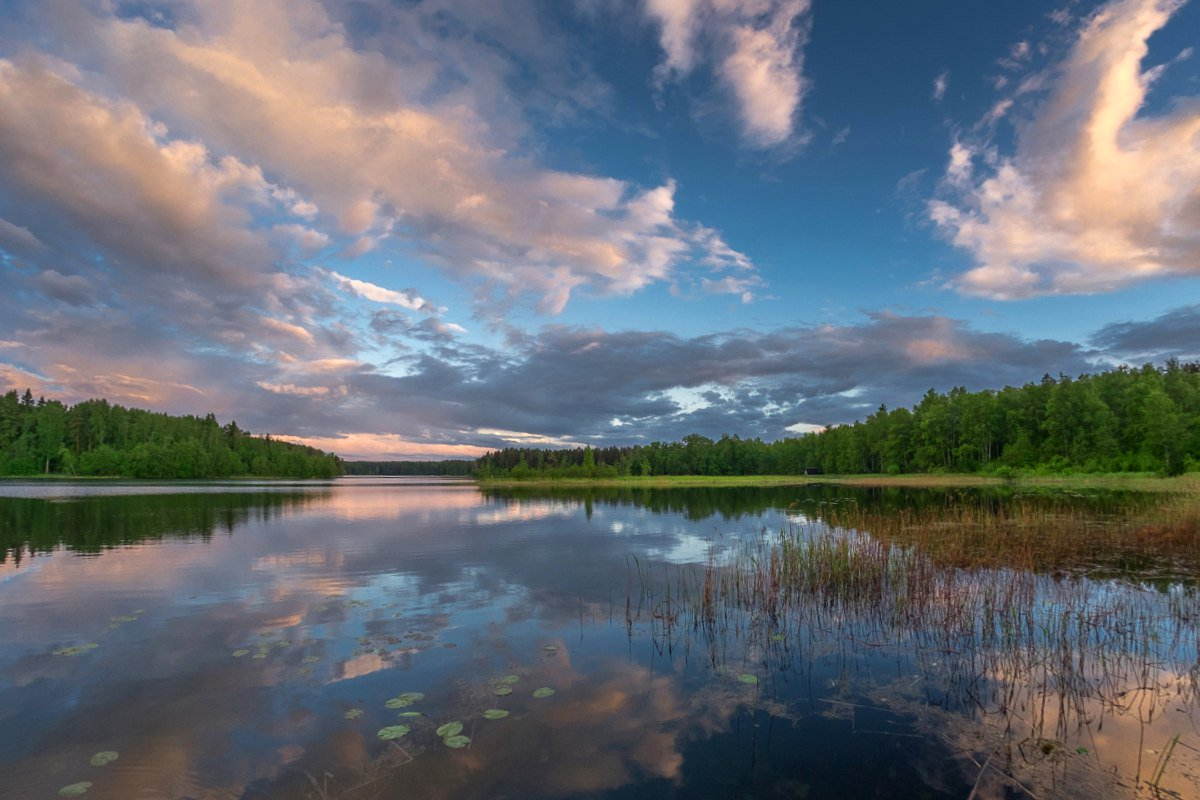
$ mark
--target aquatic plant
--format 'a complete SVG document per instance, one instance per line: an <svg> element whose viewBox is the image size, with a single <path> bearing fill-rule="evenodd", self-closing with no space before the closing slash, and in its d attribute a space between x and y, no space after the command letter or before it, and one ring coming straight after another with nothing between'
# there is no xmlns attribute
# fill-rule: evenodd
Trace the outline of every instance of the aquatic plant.
<svg viewBox="0 0 1200 800"><path fill-rule="evenodd" d="M378 738L385 741L397 739L407 735L411 730L407 725L392 725L380 729L377 733Z"/></svg>

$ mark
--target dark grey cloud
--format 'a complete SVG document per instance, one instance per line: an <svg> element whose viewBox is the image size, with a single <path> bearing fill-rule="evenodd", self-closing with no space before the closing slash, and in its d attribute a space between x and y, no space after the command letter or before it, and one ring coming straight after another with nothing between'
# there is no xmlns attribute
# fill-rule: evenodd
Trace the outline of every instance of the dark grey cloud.
<svg viewBox="0 0 1200 800"><path fill-rule="evenodd" d="M1101 328L1090 340L1093 345L1121 359L1142 362L1148 361L1161 362L1171 358L1183 360L1200 360L1200 305L1190 305L1174 309L1148 321L1131 321L1111 323Z"/></svg>
<svg viewBox="0 0 1200 800"><path fill-rule="evenodd" d="M48 269L36 275L31 282L44 292L48 296L74 306L84 306L96 301L96 293L92 284L80 275L65 275L53 269Z"/></svg>
<svg viewBox="0 0 1200 800"><path fill-rule="evenodd" d="M1082 373L1096 368L1079 344L976 331L966 322L943 317L876 314L853 326L802 326L767 332L739 330L688 338L661 331L606 331L595 328L550 326L513 349L503 351L448 342L405 361L405 375L388 375L365 369L345 378L345 419L338 429L352 430L351 409L371 408L371 418L380 428L423 441L503 446L522 440L504 432L535 434L548 440L627 442L677 438L692 432L778 438L796 423L836 424L864 417L882 403L893 406L914 404L929 387L944 391L960 384L972 390L1036 381L1046 372Z"/></svg>

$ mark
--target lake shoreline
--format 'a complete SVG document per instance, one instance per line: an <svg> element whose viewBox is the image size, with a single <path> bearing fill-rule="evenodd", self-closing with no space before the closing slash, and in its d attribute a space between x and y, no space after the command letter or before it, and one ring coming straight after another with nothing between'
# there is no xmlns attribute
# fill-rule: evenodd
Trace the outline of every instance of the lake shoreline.
<svg viewBox="0 0 1200 800"><path fill-rule="evenodd" d="M739 476L633 476L615 478L581 478L477 479L476 483L483 488L537 487L622 488L711 488L799 486L821 484L890 488L942 488L1027 487L1058 488L1066 490L1089 489L1114 489L1174 493L1200 493L1200 472L1171 477L1160 477L1150 473L1114 473L1083 475L1030 475L1007 478L973 473L947 473L942 474L870 475L761 475Z"/></svg>

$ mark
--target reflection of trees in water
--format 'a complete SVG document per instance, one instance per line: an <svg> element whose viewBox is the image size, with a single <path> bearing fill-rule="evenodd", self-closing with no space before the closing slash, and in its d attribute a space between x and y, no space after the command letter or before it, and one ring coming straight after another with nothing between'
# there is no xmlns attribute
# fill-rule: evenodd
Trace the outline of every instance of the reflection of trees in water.
<svg viewBox="0 0 1200 800"><path fill-rule="evenodd" d="M665 652L702 649L714 667L755 673L770 692L795 679L815 692L851 700L864 697L903 711L935 710L941 726L952 720L961 734L976 729L980 762L995 754L990 767L1007 769L1008 778L1035 763L1061 779L1078 766L1115 770L1120 778L1149 780L1156 768L1140 758L1148 748L1162 748L1177 732L1182 734L1166 775L1196 768L1197 699L1200 694L1200 591L1179 585L1158 591L1129 581L1097 581L1002 568L965 570L940 566L917 549L816 524L752 542L703 566L670 568L633 566L626 620L631 632L648 630ZM1096 740L1106 740L1122 740L1100 752Z"/></svg>
<svg viewBox="0 0 1200 800"><path fill-rule="evenodd" d="M25 558L62 548L79 553L98 553L107 548L178 537L198 537L206 539L219 532L232 533L235 528L254 520L266 520L286 510L304 505L329 493L308 491L289 492L228 492L97 496L68 501L52 501L24 498L0 498L0 565L10 558L18 564Z"/></svg>

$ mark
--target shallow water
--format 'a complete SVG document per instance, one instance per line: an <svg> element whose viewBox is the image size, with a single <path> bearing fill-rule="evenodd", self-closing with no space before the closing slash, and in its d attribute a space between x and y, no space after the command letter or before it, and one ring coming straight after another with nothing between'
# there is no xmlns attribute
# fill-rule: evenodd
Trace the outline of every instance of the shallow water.
<svg viewBox="0 0 1200 800"><path fill-rule="evenodd" d="M1172 736L1180 736L1159 778L1162 789L1197 798L1197 602L1190 587L995 571L966 574L946 584L948 592L1003 588L1033 613L979 621L967 642L945 614L911 618L829 599L797 602L771 619L732 601L710 625L697 618L694 590L709 564L727 565L769 546L782 528L827 535L820 509L843 503L910 505L945 502L939 492L865 492L831 487L614 492L482 492L469 482L345 478L331 482L234 482L179 484L0 481L0 798L55 797L63 787L88 782L87 798L496 797L911 797L1136 796L1154 776ZM1097 495L1070 500L1104 513L1144 498ZM469 746L448 748L436 728L460 720ZM386 742L376 732L401 723L409 732ZM410 705L386 704L406 691L424 695ZM99 766L91 758L109 750L119 757ZM1053 622L1070 614L1083 620L1076 628ZM1045 630L1009 630L1033 618ZM511 712L500 720L483 717L490 707Z"/></svg>

